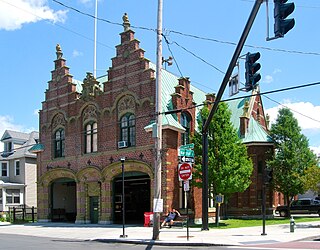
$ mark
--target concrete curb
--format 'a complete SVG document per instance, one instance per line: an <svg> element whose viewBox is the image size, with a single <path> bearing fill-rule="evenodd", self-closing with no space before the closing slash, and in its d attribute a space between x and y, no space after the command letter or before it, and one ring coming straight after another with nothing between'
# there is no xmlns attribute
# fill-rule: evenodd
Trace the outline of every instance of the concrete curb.
<svg viewBox="0 0 320 250"><path fill-rule="evenodd" d="M200 242L173 242L167 241L147 240L136 240L132 239L128 240L124 239L95 239L90 241L95 241L105 243L120 243L129 244L148 245L168 246L215 246L235 246L237 245L220 244Z"/></svg>

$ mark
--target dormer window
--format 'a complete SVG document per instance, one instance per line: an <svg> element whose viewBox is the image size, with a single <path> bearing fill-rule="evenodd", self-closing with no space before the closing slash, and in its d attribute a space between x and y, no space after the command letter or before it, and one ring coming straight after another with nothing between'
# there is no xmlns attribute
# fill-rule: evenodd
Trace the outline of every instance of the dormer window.
<svg viewBox="0 0 320 250"><path fill-rule="evenodd" d="M5 142L4 145L4 152L8 153L12 152L13 148L13 146L12 142Z"/></svg>

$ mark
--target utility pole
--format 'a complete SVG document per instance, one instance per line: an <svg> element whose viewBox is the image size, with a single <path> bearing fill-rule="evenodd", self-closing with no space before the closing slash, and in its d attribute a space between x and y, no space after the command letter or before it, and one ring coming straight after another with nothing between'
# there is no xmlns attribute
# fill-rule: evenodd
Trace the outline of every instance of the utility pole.
<svg viewBox="0 0 320 250"><path fill-rule="evenodd" d="M245 27L236 48L232 58L229 65L228 69L222 82L219 90L208 117L203 126L202 131L202 135L203 139L202 140L203 155L202 178L202 223L202 230L209 230L208 223L208 197L209 199L208 190L208 157L204 156L208 151L208 131L209 125L221 99L224 91L226 87L231 76L233 70L236 65L238 58L239 57L245 42L260 7L264 0L256 0L253 7Z"/></svg>
<svg viewBox="0 0 320 250"><path fill-rule="evenodd" d="M155 185L154 192L154 202L159 202L161 198L161 174L162 152L162 116L161 114L162 110L161 99L162 88L161 84L162 58L162 8L163 4L162 0L158 0L158 6L157 29L157 50L156 73L156 117L157 135L155 139L155 158L154 181ZM152 240L159 240L160 222L160 211L154 211L153 226L153 235ZM154 208L159 206L154 203Z"/></svg>
<svg viewBox="0 0 320 250"><path fill-rule="evenodd" d="M98 0L96 0L95 5L95 11L94 28L94 57L93 74L94 78L96 78L96 70L97 72L96 65L96 60L97 62L96 58L97 54L96 50L97 44L97 16Z"/></svg>

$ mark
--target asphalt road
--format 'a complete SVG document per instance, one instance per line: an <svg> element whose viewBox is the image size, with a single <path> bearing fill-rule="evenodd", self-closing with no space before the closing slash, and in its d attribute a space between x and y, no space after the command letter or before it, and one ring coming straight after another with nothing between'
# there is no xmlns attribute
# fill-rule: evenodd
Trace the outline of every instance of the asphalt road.
<svg viewBox="0 0 320 250"><path fill-rule="evenodd" d="M19 249L28 250L52 250L56 249L63 250L88 250L92 249L97 250L101 249L138 250L158 250L169 249L173 250L190 249L198 249L202 250L209 249L221 250L230 249L236 250L255 249L320 249L320 240L308 239L304 241L300 241L283 243L277 243L253 245L224 247L220 246L201 247L183 246L169 246L147 245L134 244L114 243L105 243L94 241L73 240L44 237L40 237L6 234L0 234L0 249L3 250Z"/></svg>

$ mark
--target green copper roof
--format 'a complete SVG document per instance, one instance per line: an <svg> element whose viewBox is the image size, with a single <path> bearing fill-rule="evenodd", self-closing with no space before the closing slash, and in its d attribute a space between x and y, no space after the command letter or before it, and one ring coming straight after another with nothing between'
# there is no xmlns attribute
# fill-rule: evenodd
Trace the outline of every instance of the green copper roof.
<svg viewBox="0 0 320 250"><path fill-rule="evenodd" d="M248 129L244 137L241 138L243 143L256 142L271 142L271 139L268 134L258 122L252 117L251 116L249 121L248 128ZM250 101L250 98L246 98L237 100L229 101L227 103L232 113L231 117L231 121L238 132L238 136L241 137L240 134L240 118L243 114L243 108L246 101Z"/></svg>

